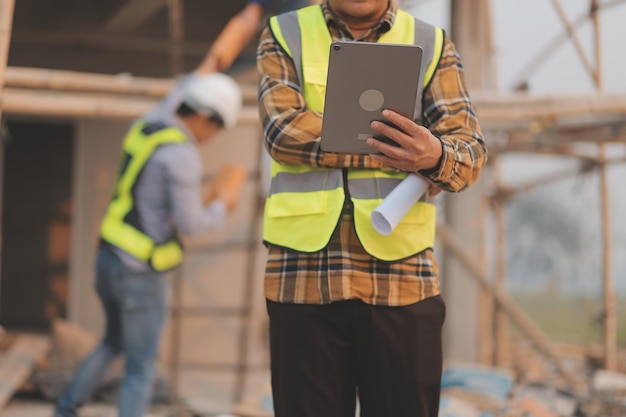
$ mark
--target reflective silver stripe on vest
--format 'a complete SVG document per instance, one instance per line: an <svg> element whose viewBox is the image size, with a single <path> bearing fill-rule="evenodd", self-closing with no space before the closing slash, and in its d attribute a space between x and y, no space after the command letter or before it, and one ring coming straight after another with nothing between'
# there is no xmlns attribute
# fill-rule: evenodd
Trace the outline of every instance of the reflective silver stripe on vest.
<svg viewBox="0 0 626 417"><path fill-rule="evenodd" d="M351 197L358 199L377 199L386 197L402 180L402 178L364 178L362 179L349 179L349 190Z"/></svg>
<svg viewBox="0 0 626 417"><path fill-rule="evenodd" d="M312 171L301 173L296 173L280 172L272 179L269 192L270 196L277 193L286 192L295 192L299 193L320 191L325 190L332 190L343 187L343 183L341 171L332 171Z"/></svg>
<svg viewBox="0 0 626 417"><path fill-rule="evenodd" d="M349 179L349 189L351 197L358 199L373 199L384 198L404 179L396 178L372 178L368 179ZM434 202L434 197L429 196L428 191L417 201L432 203Z"/></svg>
<svg viewBox="0 0 626 417"><path fill-rule="evenodd" d="M417 90L416 105L414 113L414 120L418 123L422 121L422 106L423 86L424 76L431 61L434 55L434 49L436 28L434 26L415 18L415 38L414 43L422 47L423 51L423 57L421 65L421 74ZM292 11L277 16L277 20L284 38L290 50L299 81L302 89L304 85L302 66L302 52L301 29L299 24L297 12Z"/></svg>
<svg viewBox="0 0 626 417"><path fill-rule="evenodd" d="M416 105L414 115L414 120L420 124L422 120L422 101L424 85L423 84L425 75L428 67L434 56L434 49L436 28L429 24L415 18L415 44L421 46L423 50L419 83L418 84Z"/></svg>
<svg viewBox="0 0 626 417"><path fill-rule="evenodd" d="M298 18L297 11L292 11L276 16L284 38L287 43L292 55L291 57L295 67L301 87L305 86L304 85L302 70L302 58L301 60L302 53L301 32Z"/></svg>

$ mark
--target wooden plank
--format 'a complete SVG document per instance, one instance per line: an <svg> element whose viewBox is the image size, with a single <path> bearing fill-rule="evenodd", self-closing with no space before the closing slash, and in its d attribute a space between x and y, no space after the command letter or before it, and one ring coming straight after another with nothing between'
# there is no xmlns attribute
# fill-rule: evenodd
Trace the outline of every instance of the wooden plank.
<svg viewBox="0 0 626 417"><path fill-rule="evenodd" d="M0 0L0 90L2 86L4 78L4 71L6 67L12 30L12 26L14 6L14 0Z"/></svg>
<svg viewBox="0 0 626 417"><path fill-rule="evenodd" d="M45 89L63 91L97 92L146 96L160 98L166 95L174 86L176 81L172 78L139 77L127 74L121 74L115 75L62 70L8 66L5 73L5 83L7 87ZM241 82L240 86L244 96L244 102L256 105L258 92L255 78L253 82Z"/></svg>
<svg viewBox="0 0 626 417"><path fill-rule="evenodd" d="M173 88L175 80L167 78L155 78L131 76L127 74L111 75L59 70L24 67L9 67L5 71L5 83L6 87L27 88L89 92L97 92L146 96L160 98L164 96Z"/></svg>
<svg viewBox="0 0 626 417"><path fill-rule="evenodd" d="M617 371L617 328L616 307L612 268L612 260L613 246L612 237L611 206L607 168L604 163L600 168L600 179L601 219L602 247L603 295L604 312L603 310L604 321L603 325L604 329L604 368L613 371ZM605 160L607 151L605 144L599 144L600 159Z"/></svg>
<svg viewBox="0 0 626 417"><path fill-rule="evenodd" d="M162 39L145 37L134 35L125 35L112 33L88 32L49 32L38 30L23 30L15 29L11 39L15 43L46 45L57 47L95 48L122 51L129 51L141 53L151 53L165 55L169 54L169 44ZM186 40L184 44L184 56L203 57L212 44L206 41L192 41Z"/></svg>
<svg viewBox="0 0 626 417"><path fill-rule="evenodd" d="M484 130L503 130L512 129L527 130L531 127L534 134L537 129L549 131L565 128L568 134L572 134L574 129L587 129L592 133L602 125L609 125L614 130L612 134L608 131L601 133L607 139L620 134L626 114L626 94L597 93L572 95L533 95L522 93L503 93L476 92L471 95ZM159 97L167 93L174 83L174 79L125 76L18 67L8 67L6 71L6 87L44 88L56 91L62 90L102 92L130 95L146 95L152 97ZM258 92L255 83L242 83L241 87L244 91L244 99L247 103L256 102ZM39 114L36 110L29 114Z"/></svg>
<svg viewBox="0 0 626 417"><path fill-rule="evenodd" d="M5 88L0 98L0 104L8 113L56 117L90 117L110 119L130 120L140 116L158 103L157 98L133 97L110 94L83 94L75 92L59 92L51 90L23 89ZM258 123L258 108L253 106L245 106L240 114L239 123Z"/></svg>
<svg viewBox="0 0 626 417"><path fill-rule="evenodd" d="M107 21L104 25L104 30L108 32L127 33L131 32L142 25L146 21L155 15L166 4L166 0L129 0L122 5Z"/></svg>
<svg viewBox="0 0 626 417"><path fill-rule="evenodd" d="M0 94L4 85L4 75L7 65L10 42L12 30L13 17L15 0L0 0ZM3 206L2 195L3 197L3 185L4 181L3 174L3 170L0 170L0 219L2 218ZM0 126L0 166L4 166L4 140ZM0 266L1 268L1 261L3 236L2 223L0 221ZM0 124L2 120L2 104L0 101ZM0 273L0 283L2 277Z"/></svg>
<svg viewBox="0 0 626 417"><path fill-rule="evenodd" d="M529 315L515 301L510 295L491 283L486 274L483 267L459 244L459 239L447 224L437 224L437 235L446 249L462 263L477 284L492 295L496 303L518 327L533 344L537 350L545 355L552 362L559 373L575 392L580 391L579 382L580 378L572 373L564 364L563 360L557 353L551 340Z"/></svg>
<svg viewBox="0 0 626 417"><path fill-rule="evenodd" d="M20 333L13 342L6 352L0 358L0 408L4 407L11 397L14 392L26 381L37 361L46 355L51 346L51 342L48 336L25 333Z"/></svg>

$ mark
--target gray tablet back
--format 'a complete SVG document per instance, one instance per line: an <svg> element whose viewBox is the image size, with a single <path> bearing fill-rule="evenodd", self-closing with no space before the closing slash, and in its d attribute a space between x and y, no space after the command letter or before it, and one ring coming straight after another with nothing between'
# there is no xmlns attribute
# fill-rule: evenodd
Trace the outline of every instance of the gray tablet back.
<svg viewBox="0 0 626 417"><path fill-rule="evenodd" d="M322 151L359 154L374 153L374 149L364 143L369 136L383 140L389 141L370 128L370 122L374 120L384 121L381 110L388 108L413 119L419 82L422 53L421 47L414 45L385 44L351 41L334 41L331 45L326 89L321 144Z"/></svg>

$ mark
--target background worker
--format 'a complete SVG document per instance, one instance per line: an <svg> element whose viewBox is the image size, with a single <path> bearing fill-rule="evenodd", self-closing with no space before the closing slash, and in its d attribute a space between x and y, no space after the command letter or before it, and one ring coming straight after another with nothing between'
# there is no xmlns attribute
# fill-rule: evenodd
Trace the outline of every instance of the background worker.
<svg viewBox="0 0 626 417"><path fill-rule="evenodd" d="M441 336L446 307L440 295L439 271L433 252L436 221L435 205L431 196L419 201L390 235L379 235L371 225L370 214L380 200L410 173L418 173L434 186L450 192L463 191L476 181L488 157L482 134L465 85L461 61L453 45L444 32L396 8L393 0L326 0L321 4L271 18L269 26L263 31L257 53L259 80L259 108L266 146L273 160L272 181L265 208L264 241L268 247L264 286L270 323L270 347L273 402L276 417L354 417L357 393L362 417L436 417L438 412L442 366ZM397 148L371 138L366 142L381 154L364 155L329 153L320 150L328 50L333 39L393 43L418 44L424 48L424 89L420 93L416 122L387 109L382 116L395 127L372 121L372 129L400 144ZM296 68L301 68L305 76L301 79ZM467 213L470 222L475 214Z"/></svg>
<svg viewBox="0 0 626 417"><path fill-rule="evenodd" d="M232 78L220 73L194 77L183 86L176 112L163 120L144 118L133 124L123 142L122 157L112 199L101 226L96 268L96 289L105 313L106 326L101 343L80 365L73 379L57 402L54 417L75 417L79 406L87 401L113 360L122 353L126 358L118 402L119 417L143 417L150 402L153 387L155 363L162 331L168 311L166 272L179 265L183 258L183 251L177 235L197 233L217 229L223 224L227 214L236 208L245 173L233 168L224 169L217 177L210 192L214 199L204 206L201 188L202 166L198 147L209 142L221 128L235 126L242 103L242 95L238 85Z"/></svg>

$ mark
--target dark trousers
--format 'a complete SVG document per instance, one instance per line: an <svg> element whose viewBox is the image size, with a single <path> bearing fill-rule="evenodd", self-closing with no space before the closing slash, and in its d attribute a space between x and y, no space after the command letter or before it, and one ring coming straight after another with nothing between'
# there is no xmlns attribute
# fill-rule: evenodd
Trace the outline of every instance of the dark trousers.
<svg viewBox="0 0 626 417"><path fill-rule="evenodd" d="M362 417L437 417L439 404L442 367L442 349L441 338L446 306L439 295L411 305L399 307L372 306L356 300L345 301L322 305L290 304L267 301L270 326L271 372L275 417L355 417L356 396L358 395Z"/></svg>

